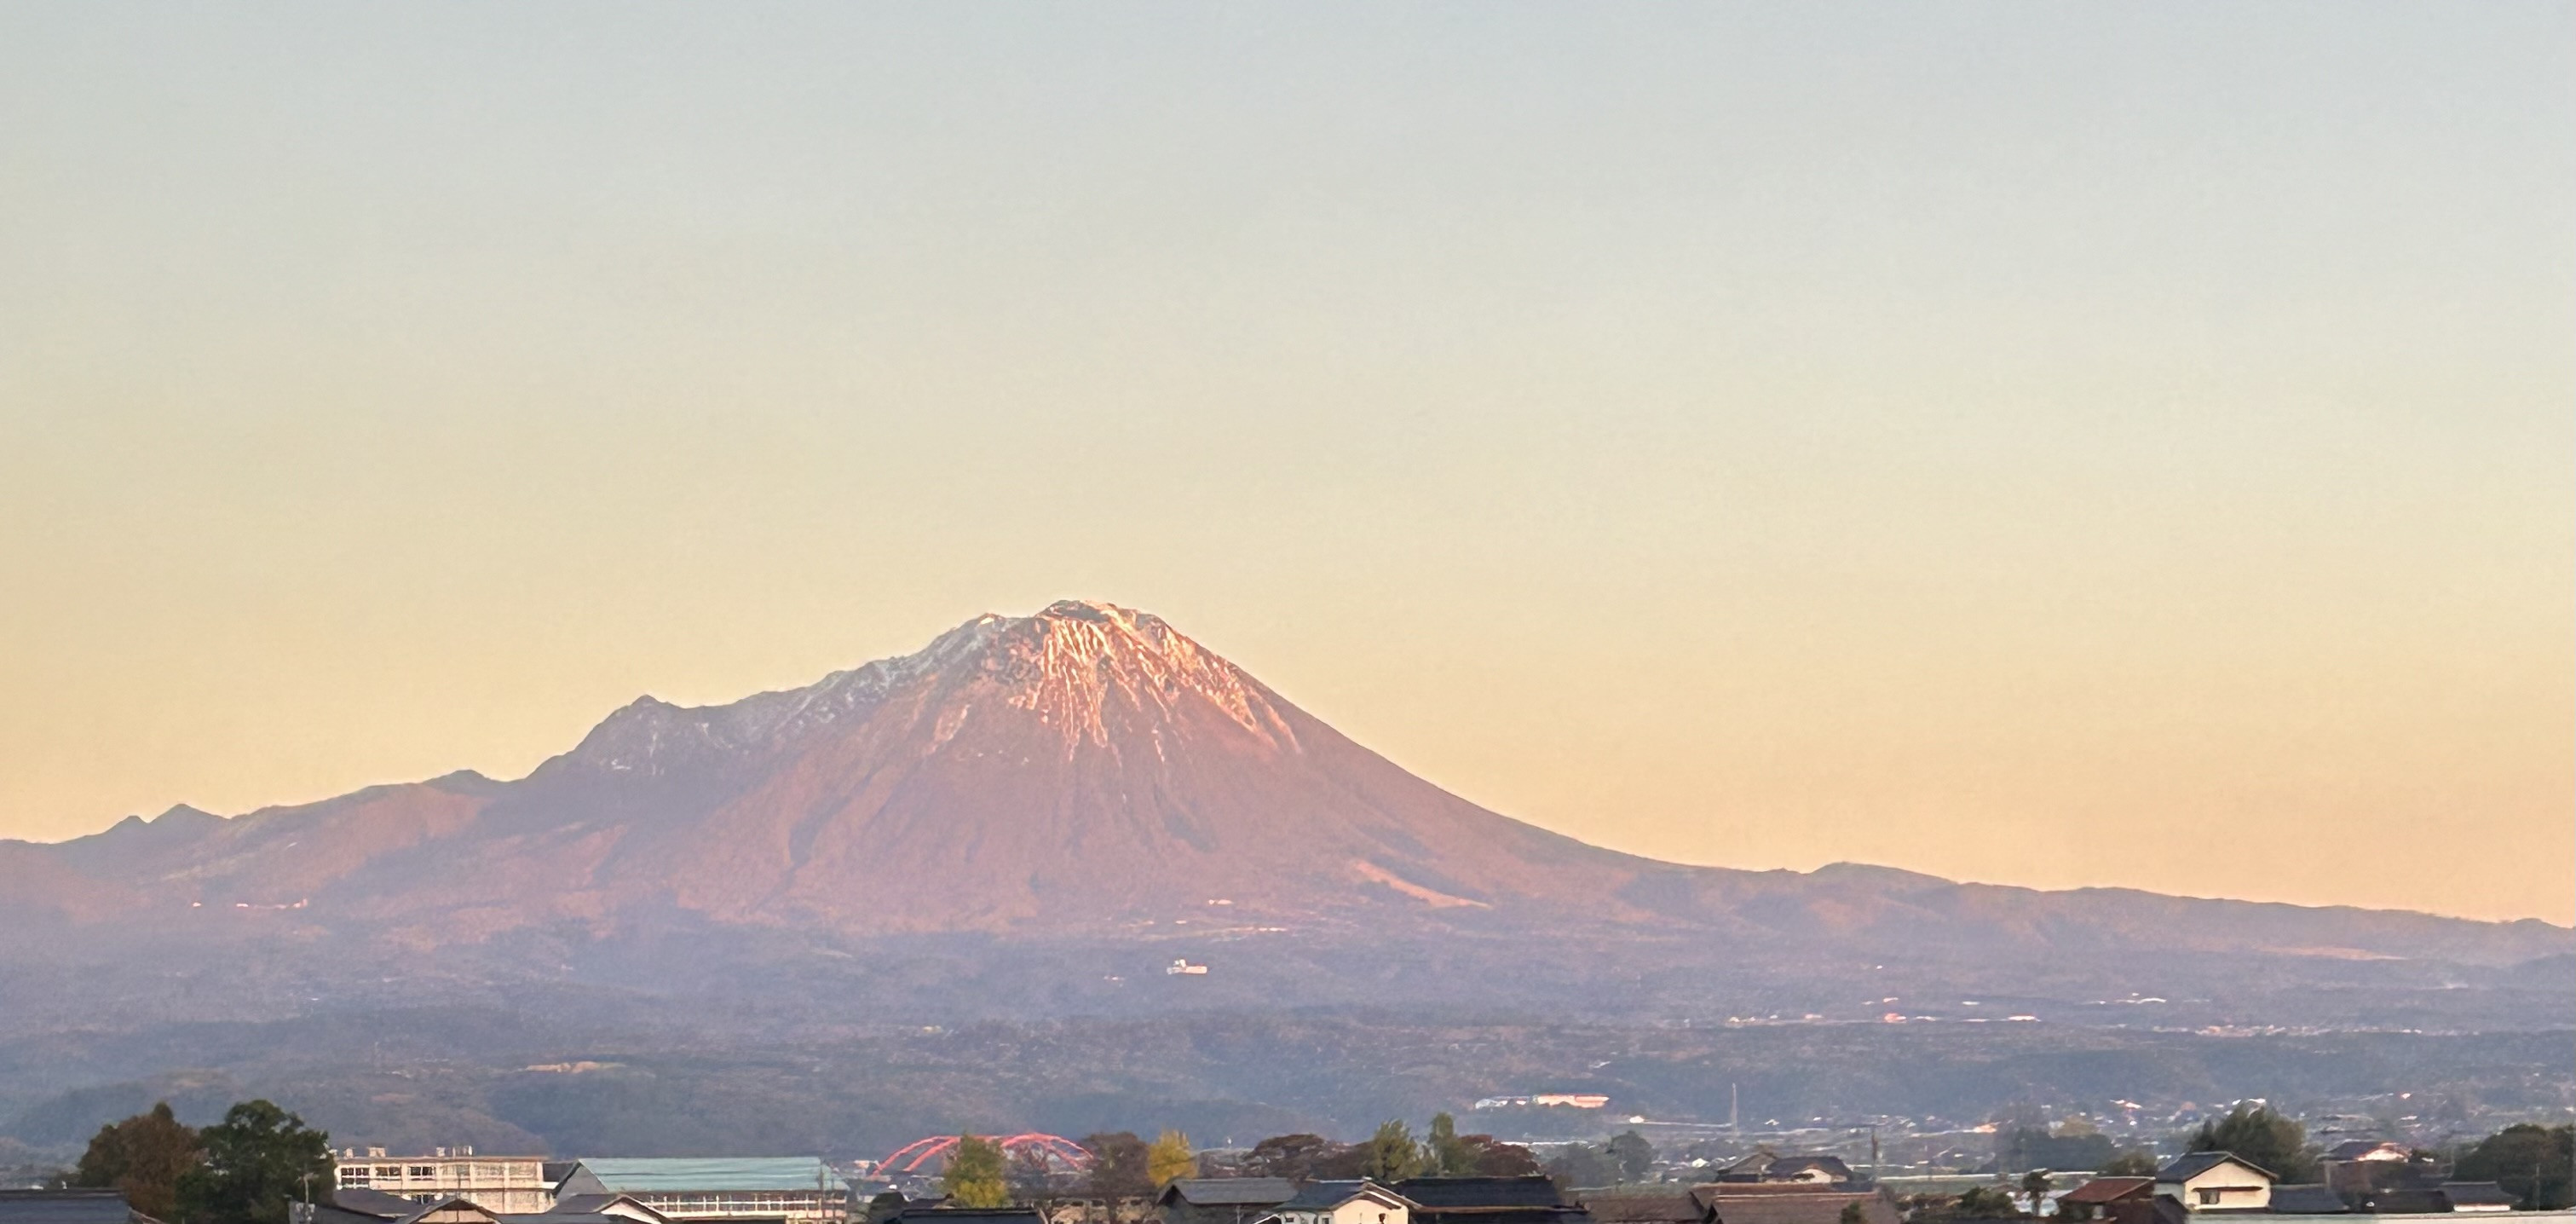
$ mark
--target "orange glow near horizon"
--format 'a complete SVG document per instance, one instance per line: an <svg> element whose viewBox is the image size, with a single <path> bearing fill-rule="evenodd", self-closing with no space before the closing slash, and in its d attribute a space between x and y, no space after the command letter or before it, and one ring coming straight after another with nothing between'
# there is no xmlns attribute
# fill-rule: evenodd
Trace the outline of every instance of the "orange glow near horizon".
<svg viewBox="0 0 2576 1224"><path fill-rule="evenodd" d="M1008 25L946 10L639 11L601 20L471 9L319 11L259 29L226 13L66 6L0 16L0 740L0 836L58 840L182 802L232 814L465 767L515 777L639 694L716 703L913 649L967 617L1089 597L1152 611L1394 762L1500 812L1641 855L1755 869L1862 860L1958 878L2576 921L2576 352L2576 104L2562 80L2576 9L2354 5L2323 9L1589 12L1538 7L1023 11Z"/></svg>

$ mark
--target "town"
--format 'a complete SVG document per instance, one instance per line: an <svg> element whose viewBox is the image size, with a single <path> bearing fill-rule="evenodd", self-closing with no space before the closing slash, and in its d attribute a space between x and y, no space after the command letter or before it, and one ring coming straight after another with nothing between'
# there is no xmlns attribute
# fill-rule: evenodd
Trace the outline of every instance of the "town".
<svg viewBox="0 0 2576 1224"><path fill-rule="evenodd" d="M580 1156L341 1145L273 1102L253 1099L203 1129L181 1124L168 1105L101 1127L75 1165L0 1192L0 1224L1922 1224L2050 1218L2073 1224L2218 1224L2219 1217L2384 1217L2520 1212L2528 1219L2576 1219L2570 1207L2571 1126L2524 1123L2439 1147L2319 1130L2256 1100L2213 1111L2193 1130L2125 1149L2080 1117L2023 1116L1978 1129L1990 1142L1982 1165L1936 1173L1885 1165L1874 1128L1857 1157L1775 1143L1799 1132L1646 1136L1642 1117L1604 1140L1503 1141L1436 1114L1422 1130L1392 1119L1358 1142L1305 1133L1271 1136L1247 1147L1198 1149L1179 1131L1061 1136L1042 1133L930 1135L877 1158ZM1522 1109L1599 1110L1608 1103L1583 1094L1536 1094L1480 1100L1478 1114Z"/></svg>

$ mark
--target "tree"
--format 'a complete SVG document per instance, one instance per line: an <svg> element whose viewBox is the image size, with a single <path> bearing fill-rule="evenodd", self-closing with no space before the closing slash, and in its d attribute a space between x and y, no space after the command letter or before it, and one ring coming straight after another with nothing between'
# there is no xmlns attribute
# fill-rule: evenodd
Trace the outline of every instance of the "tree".
<svg viewBox="0 0 2576 1224"><path fill-rule="evenodd" d="M1362 1175L1383 1182L1393 1182L1421 1175L1424 1168L1424 1152L1402 1120L1389 1120L1379 1126L1367 1144L1362 1166Z"/></svg>
<svg viewBox="0 0 2576 1224"><path fill-rule="evenodd" d="M1957 1198L1954 1207L1954 1216L1965 1219L2001 1219L2018 1217L2021 1213L2011 1193L2001 1187L1972 1187Z"/></svg>
<svg viewBox="0 0 2576 1224"><path fill-rule="evenodd" d="M1543 1171L1535 1155L1528 1147L1499 1141L1487 1134L1471 1134L1460 1139L1474 1157L1469 1171L1472 1175L1491 1177L1517 1177L1537 1175Z"/></svg>
<svg viewBox="0 0 2576 1224"><path fill-rule="evenodd" d="M1173 1180L1196 1176L1198 1169L1197 1160L1186 1135L1178 1130L1163 1130L1148 1150L1147 1171L1150 1180L1155 1187L1167 1185Z"/></svg>
<svg viewBox="0 0 2576 1224"><path fill-rule="evenodd" d="M2482 1140L2459 1157L2454 1174L2460 1180L2495 1181L2527 1209L2557 1209L2571 1206L2571 1174L2576 1172L2576 1126L2563 1125L2551 1128L2527 1123L2512 1125Z"/></svg>
<svg viewBox="0 0 2576 1224"><path fill-rule="evenodd" d="M2151 1151L2144 1149L2132 1149L2117 1154L2109 1161L2104 1163L2098 1171L2101 1176L2139 1176L2152 1177L2161 1166Z"/></svg>
<svg viewBox="0 0 2576 1224"><path fill-rule="evenodd" d="M1095 1197L1106 1199L1138 1198L1152 1194L1157 1186L1149 1173L1149 1146L1135 1133L1122 1131L1113 1133L1096 1133L1085 1137L1080 1144L1094 1156L1089 1178L1089 1191Z"/></svg>
<svg viewBox="0 0 2576 1224"><path fill-rule="evenodd" d="M1254 1145L1242 1163L1246 1176L1285 1178L1300 1182L1326 1176L1317 1170L1318 1161L1327 1161L1343 1151L1346 1146L1312 1133L1296 1133L1263 1139Z"/></svg>
<svg viewBox="0 0 2576 1224"><path fill-rule="evenodd" d="M2025 1173L2020 1182L2020 1189L2028 1204L2029 1213L2035 1216L2039 1214L2052 1185L2051 1174L2046 1170L2035 1169Z"/></svg>
<svg viewBox="0 0 2576 1224"><path fill-rule="evenodd" d="M1476 1174L1479 1170L1480 1151L1456 1133L1455 1118L1445 1111L1433 1116L1426 1142L1426 1173L1441 1176L1463 1176Z"/></svg>
<svg viewBox="0 0 2576 1224"><path fill-rule="evenodd" d="M861 1218L867 1224L882 1224L891 1219L903 1209L908 1201L900 1191L888 1190L871 1197L866 1204Z"/></svg>
<svg viewBox="0 0 2576 1224"><path fill-rule="evenodd" d="M1004 1153L998 1141L961 1133L958 1143L945 1161L941 1181L948 1206L991 1208L1007 1205L1010 1198Z"/></svg>
<svg viewBox="0 0 2576 1224"><path fill-rule="evenodd" d="M177 1121L167 1101L158 1103L149 1111L100 1128L81 1157L72 1178L72 1185L118 1189L137 1212L165 1221L176 1221L179 1180L204 1160L196 1131Z"/></svg>
<svg viewBox="0 0 2576 1224"><path fill-rule="evenodd" d="M1643 1180L1654 1167L1656 1153L1652 1143L1636 1130L1632 1129L1613 1137L1606 1145L1606 1153L1626 1180L1633 1181Z"/></svg>
<svg viewBox="0 0 2576 1224"><path fill-rule="evenodd" d="M1546 1163L1543 1171L1563 1189L1568 1190L1612 1185L1619 1178L1619 1171L1614 1161L1600 1148L1581 1143L1570 1143L1557 1150Z"/></svg>
<svg viewBox="0 0 2576 1224"><path fill-rule="evenodd" d="M2239 1104L2222 1119L2206 1121L2190 1136L2188 1150L2198 1152L2225 1151L2286 1181L2302 1180L2301 1175L2314 1159L2304 1151L2305 1129L2298 1121L2272 1110L2266 1103Z"/></svg>
<svg viewBox="0 0 2576 1224"><path fill-rule="evenodd" d="M178 1178L176 1198L179 1214L192 1224L286 1224L288 1203L303 1196L316 1182L326 1192L334 1183L328 1134L307 1128L300 1117L264 1099L233 1104L221 1122L198 1133L204 1160Z"/></svg>
<svg viewBox="0 0 2576 1224"><path fill-rule="evenodd" d="M1868 1224L1867 1214L1860 1201L1855 1200L1844 1205L1839 1212L1837 1224Z"/></svg>

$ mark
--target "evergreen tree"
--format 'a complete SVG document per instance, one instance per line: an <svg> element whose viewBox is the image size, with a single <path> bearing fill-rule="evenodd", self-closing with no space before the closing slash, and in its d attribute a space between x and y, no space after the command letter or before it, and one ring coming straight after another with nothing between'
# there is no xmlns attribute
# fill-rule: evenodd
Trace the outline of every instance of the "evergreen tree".
<svg viewBox="0 0 2576 1224"><path fill-rule="evenodd" d="M1367 1144L1362 1169L1363 1175L1381 1182L1393 1182L1421 1175L1424 1167L1423 1151L1402 1120L1391 1120L1381 1124Z"/></svg>
<svg viewBox="0 0 2576 1224"><path fill-rule="evenodd" d="M987 1208L1005 1206L1010 1197L1004 1152L997 1141L963 1133L943 1167L942 1178L943 1191L949 1206Z"/></svg>
<svg viewBox="0 0 2576 1224"><path fill-rule="evenodd" d="M100 1128L79 1161L71 1182L75 1186L113 1188L122 1192L134 1210L162 1221L177 1221L177 1190L181 1178L204 1160L196 1131L177 1122L166 1100L157 1104L149 1111Z"/></svg>
<svg viewBox="0 0 2576 1224"><path fill-rule="evenodd" d="M287 1204L313 1192L328 1193L334 1182L328 1135L306 1127L300 1117L265 1099L233 1104L222 1122L198 1132L204 1160L179 1178L177 1197L180 1216L190 1224L287 1224Z"/></svg>
<svg viewBox="0 0 2576 1224"><path fill-rule="evenodd" d="M2576 1201L2576 1193L2571 1193L2571 1172L2576 1172L2576 1127L2563 1125L2552 1128L2528 1123L2514 1125L2484 1139L2459 1157L2454 1175L2463 1180L2494 1181L2527 1209L2564 1209Z"/></svg>
<svg viewBox="0 0 2576 1224"><path fill-rule="evenodd" d="M1468 1176L1478 1172L1480 1154L1477 1147L1457 1134L1454 1116L1445 1111L1435 1115L1431 1122L1427 1140L1426 1173L1442 1176Z"/></svg>

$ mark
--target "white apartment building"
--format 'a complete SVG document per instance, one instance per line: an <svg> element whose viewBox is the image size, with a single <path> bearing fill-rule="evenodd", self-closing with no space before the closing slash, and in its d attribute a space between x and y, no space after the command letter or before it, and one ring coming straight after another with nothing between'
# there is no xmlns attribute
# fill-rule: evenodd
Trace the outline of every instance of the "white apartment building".
<svg viewBox="0 0 2576 1224"><path fill-rule="evenodd" d="M341 1188L365 1188L426 1203L459 1195L496 1214L536 1214L552 1210L556 1196L544 1179L543 1156L481 1156L470 1147L439 1148L429 1155L389 1155L383 1147L345 1149L335 1155L336 1183Z"/></svg>

